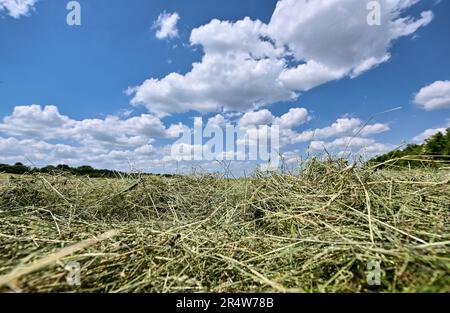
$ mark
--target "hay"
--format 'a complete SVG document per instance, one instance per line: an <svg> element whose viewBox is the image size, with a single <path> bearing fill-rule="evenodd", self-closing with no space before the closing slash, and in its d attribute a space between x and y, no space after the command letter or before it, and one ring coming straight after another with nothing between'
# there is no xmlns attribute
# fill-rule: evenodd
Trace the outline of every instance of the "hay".
<svg viewBox="0 0 450 313"><path fill-rule="evenodd" d="M0 287L0 291L49 292L357 292L450 292L450 191L448 171L435 168L378 170L349 167L344 162L336 160L320 161L313 159L300 165L297 173L268 173L257 172L249 177L236 179L205 174L169 178L134 174L120 179L94 179L75 177L36 176L0 177L0 275L22 274ZM68 286L64 265L73 260L81 264L81 287ZM366 280L368 262L379 262L381 270L381 285L371 287ZM83 245L94 237L113 229L117 235ZM25 270L42 259L50 261L32 271ZM69 248L82 243L83 247L74 251Z"/></svg>

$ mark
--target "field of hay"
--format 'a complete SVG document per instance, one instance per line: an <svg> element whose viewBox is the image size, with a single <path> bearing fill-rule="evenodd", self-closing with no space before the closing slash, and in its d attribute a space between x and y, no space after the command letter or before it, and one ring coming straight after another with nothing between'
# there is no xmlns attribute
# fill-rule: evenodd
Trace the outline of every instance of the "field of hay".
<svg viewBox="0 0 450 313"><path fill-rule="evenodd" d="M193 175L168 178L136 174L114 179L95 179L60 176L21 176L1 175L0 180L0 291L5 292L340 292L450 292L450 175L448 169L425 168L419 169L364 169L349 167L343 162L313 160L301 165L296 173L256 173L249 177L236 179L215 175ZM68 273L64 266L71 261L79 262L81 286L71 286L66 280ZM374 264L380 264L380 284L369 285L370 267Z"/></svg>

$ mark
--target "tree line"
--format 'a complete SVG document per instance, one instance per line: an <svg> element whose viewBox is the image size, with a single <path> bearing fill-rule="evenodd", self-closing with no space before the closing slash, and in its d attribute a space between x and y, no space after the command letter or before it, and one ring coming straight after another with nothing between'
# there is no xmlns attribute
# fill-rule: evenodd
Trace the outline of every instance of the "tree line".
<svg viewBox="0 0 450 313"><path fill-rule="evenodd" d="M409 144L403 150L398 149L377 157L371 160L370 163L383 163L394 159L405 158L405 160L397 160L395 164L398 166L422 166L425 164L422 160L408 160L407 157L412 157L411 159L415 156L425 156L425 159L440 161L445 163L450 162L450 128L447 128L445 133L439 132L426 139L423 144Z"/></svg>
<svg viewBox="0 0 450 313"><path fill-rule="evenodd" d="M96 169L90 166L71 167L68 165L63 164L55 166L51 165L46 166L41 168L33 167L29 167L19 162L13 165L5 164L0 164L0 173L19 174L34 174L38 173L49 174L55 174L62 173L67 174L87 176L94 177L116 177L122 173L115 171L104 169Z"/></svg>
<svg viewBox="0 0 450 313"><path fill-rule="evenodd" d="M29 167L19 162L13 165L5 164L0 164L0 173L17 174L48 174L52 175L57 174L66 174L78 176L88 176L94 178L115 178L124 175L128 175L127 173L105 169L96 169L91 166L83 165L85 166L73 167L65 164L61 164L56 166L50 165L41 168L35 167ZM174 175L165 174L161 176L171 177ZM160 174L150 174L155 175L160 176Z"/></svg>

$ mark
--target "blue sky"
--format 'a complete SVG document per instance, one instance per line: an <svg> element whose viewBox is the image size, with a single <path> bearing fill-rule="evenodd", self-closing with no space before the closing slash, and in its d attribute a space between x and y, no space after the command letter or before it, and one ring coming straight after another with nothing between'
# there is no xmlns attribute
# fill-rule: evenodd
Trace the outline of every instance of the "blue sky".
<svg viewBox="0 0 450 313"><path fill-rule="evenodd" d="M331 8L322 1L261 0L221 1L199 0L146 1L142 0L114 1L105 0L81 1L81 26L66 25L67 1L45 0L20 0L16 3L0 0L0 120L0 163L31 162L38 165L66 163L74 165L91 164L100 167L127 169L131 164L146 171L170 171L175 164L168 151L177 138L175 126L182 124L192 128L194 118L202 116L204 124L218 113L224 122L239 124L241 119L255 123L262 120L269 124L284 123L282 134L282 151L292 160L304 154L308 146L319 152L321 146L338 153L346 140L374 114L398 107L402 109L378 116L368 124L373 129L357 139L354 147L355 153L371 155L385 152L406 142L420 141L426 135L449 126L450 90L450 1L400 1L381 2L381 26L369 26L366 21L366 1L332 1ZM156 36L162 25L157 25L158 16L163 23L177 14L176 25L167 25L176 35ZM192 71L194 62L200 65Z"/></svg>

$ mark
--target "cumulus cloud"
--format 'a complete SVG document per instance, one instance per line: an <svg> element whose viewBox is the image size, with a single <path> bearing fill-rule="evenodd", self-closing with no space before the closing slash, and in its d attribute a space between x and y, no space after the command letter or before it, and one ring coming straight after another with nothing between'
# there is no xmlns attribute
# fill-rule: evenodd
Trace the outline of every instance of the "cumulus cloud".
<svg viewBox="0 0 450 313"><path fill-rule="evenodd" d="M12 115L6 116L0 126L0 132L6 132L13 135L20 135L38 137L44 137L53 134L55 129L64 129L68 127L74 126L74 123L66 116L60 114L57 107L53 106L46 106L43 108L38 105L31 105L29 106L16 106L13 111Z"/></svg>
<svg viewBox="0 0 450 313"><path fill-rule="evenodd" d="M345 117L337 119L332 125L323 128L319 128L312 130L307 130L295 135L291 139L292 143L307 142L313 140L328 139L326 138L349 136L357 136L366 137L380 133L385 132L389 130L389 125L380 123L374 124L364 125L364 122L358 118L354 118Z"/></svg>
<svg viewBox="0 0 450 313"><path fill-rule="evenodd" d="M161 141L155 143L157 139L172 140L179 137L181 133L194 134L193 129L181 123L171 125L167 128L160 119L151 114L122 118L115 116L108 116L102 119L90 119L76 120L61 114L56 106L47 106L31 105L29 106L17 106L10 115L6 116L0 124L0 162L6 163L25 162L29 160L38 165L55 164L69 164L74 166L88 164L98 167L104 167L122 170L131 170L130 166L151 171L170 172L176 167L177 158L172 153L173 149L181 148L190 155L196 148L202 151L211 151L211 147L205 142L197 146L188 143L178 147L171 142L161 147ZM368 125L369 129L364 135L360 130L363 123L360 119L347 117L339 119L330 126L313 130L298 132L297 128L310 120L308 111L304 108L291 108L288 112L277 117L266 109L249 112L242 115L217 114L207 119L207 125L211 126L224 127L231 122L230 118L236 118L237 128L241 131L250 145L256 145L258 140L268 140L273 135L261 125L279 125L281 146L311 140L311 147L317 150L324 147L341 153L346 145L353 151L359 150L372 153L383 151L389 147L367 137L390 128L384 124ZM217 160L232 155L245 160L245 155L235 151L225 151L217 156ZM195 117L193 121L194 126L203 126L203 117ZM326 140L334 137L334 141L326 142Z"/></svg>
<svg viewBox="0 0 450 313"><path fill-rule="evenodd" d="M155 116L148 114L144 114L123 119L116 116L108 116L103 119L91 119L75 120L61 114L56 106L46 106L32 105L15 107L11 115L5 117L0 124L0 148L1 162L12 163L19 161L26 162L30 160L40 165L64 163L74 165L91 164L95 166L122 169L126 169L130 161L137 162L142 166L149 166L155 162L162 166L159 162L167 156L163 154L164 149L153 147L154 141L158 138L171 138L175 125L168 128Z"/></svg>
<svg viewBox="0 0 450 313"><path fill-rule="evenodd" d="M283 129L289 129L297 127L305 123L309 118L309 114L306 108L292 108L285 114L284 114L280 117L278 117L274 118L273 123L274 125L278 125Z"/></svg>
<svg viewBox="0 0 450 313"><path fill-rule="evenodd" d="M342 137L330 142L318 141L312 141L310 144L310 149L314 152L321 152L325 149L329 152L342 156L353 154L371 156L382 154L392 150L396 146L380 143L373 139L356 137Z"/></svg>
<svg viewBox="0 0 450 313"><path fill-rule="evenodd" d="M185 74L171 73L161 78L151 78L128 90L133 97L131 101L132 105L145 105L151 113L162 115L192 111L205 112L217 112L223 110L247 112L277 102L297 99L300 93L325 83L345 77L355 77L389 60L389 50L395 40L401 37L413 34L432 20L433 14L429 11L422 12L419 18L415 19L405 14L405 10L420 0L381 0L382 18L381 25L374 27L367 24L367 13L366 2L358 0L339 1L335 0L279 0L268 24L247 17L234 22L215 20L192 30L190 38L191 46L202 46L204 54L200 62L193 63L191 70Z"/></svg>
<svg viewBox="0 0 450 313"><path fill-rule="evenodd" d="M279 117L274 116L269 110L265 109L245 113L238 121L238 125L242 127L251 126L270 125L270 124L279 126L283 129L290 129L301 125L305 123L309 118L309 114L306 108L291 108L288 112Z"/></svg>
<svg viewBox="0 0 450 313"><path fill-rule="evenodd" d="M215 116L208 119L207 126L216 127L225 127L227 122L227 120L223 115L219 114L215 115Z"/></svg>
<svg viewBox="0 0 450 313"><path fill-rule="evenodd" d="M145 114L138 116L123 118L116 116L107 116L101 119L88 119L76 120L61 114L56 106L47 106L31 105L29 106L17 106L10 115L6 116L0 124L0 163L31 162L38 166L64 164L69 164L73 166L90 165L100 168L107 168L121 170L142 170L154 172L173 172L177 167L176 161L171 155L171 144L159 141L156 147L156 140L170 140L178 137L181 131L191 131L185 124L173 124L166 128L162 121L153 115ZM219 124L221 119L217 115L213 120ZM196 118L195 123L201 121Z"/></svg>
<svg viewBox="0 0 450 313"><path fill-rule="evenodd" d="M50 164L53 162L68 161L68 163L77 163L83 160L92 160L93 156L100 155L107 152L107 150L96 147L77 147L61 143L53 144L37 139L18 139L13 137L5 138L0 136L0 153L2 156L2 162L9 162L13 163L18 161L22 161L28 162L28 160L38 163L42 165Z"/></svg>
<svg viewBox="0 0 450 313"><path fill-rule="evenodd" d="M29 15L30 12L34 10L34 6L38 0L0 0L0 12L5 10L7 14L12 17L17 19L21 17L21 16L25 16Z"/></svg>
<svg viewBox="0 0 450 313"><path fill-rule="evenodd" d="M425 111L430 111L439 109L450 108L450 81L437 81L425 87L424 87L417 93L415 97L414 102L422 107Z"/></svg>
<svg viewBox="0 0 450 313"><path fill-rule="evenodd" d="M267 25L258 20L252 20L248 17L234 23L227 21L222 21L214 19L207 24L194 29L191 31L190 41L192 45L201 45L206 54L216 54L223 55L228 53L249 55L250 53L255 59L266 57L281 57L284 53L285 49L282 47L275 47L271 41L267 37Z"/></svg>
<svg viewBox="0 0 450 313"><path fill-rule="evenodd" d="M163 12L165 13L160 14L158 18L154 24L154 28L156 28L157 29L156 34L156 38L160 39L164 39L178 37L178 31L177 24L180 18L179 14L177 12L173 13L169 13Z"/></svg>
<svg viewBox="0 0 450 313"><path fill-rule="evenodd" d="M295 58L300 61L307 63L298 67L304 69L299 72L307 72L306 67L318 68L324 82L344 74L354 77L388 60L389 56L388 50L392 42L398 38L412 34L419 28L428 24L432 19L433 15L430 11L422 12L420 19L415 20L410 17L401 16L403 11L418 1L414 0L379 0L381 9L381 26L374 27L367 24L367 1L353 0L342 1L338 0L319 0L315 1L299 0L283 0L278 2L268 27L269 34L280 45L288 45Z"/></svg>
<svg viewBox="0 0 450 313"><path fill-rule="evenodd" d="M310 142L317 145L321 144L325 139L338 138L360 138L354 141L361 142L369 137L391 130L389 125L383 123L367 124L362 119L354 117L345 117L339 118L329 126L308 130L299 131L295 130L311 120L308 110L304 108L291 108L288 112L280 116L274 116L268 109L263 109L245 113L238 121L239 128L244 131L249 138L255 139L261 130L257 130L255 127L266 125L268 126L275 125L279 126L280 140L281 146Z"/></svg>
<svg viewBox="0 0 450 313"><path fill-rule="evenodd" d="M288 68L280 73L280 81L288 88L293 89L291 90L307 91L328 81L336 80L341 78L345 76L346 72L342 69L336 69L330 68L313 60L293 68Z"/></svg>
<svg viewBox="0 0 450 313"><path fill-rule="evenodd" d="M359 128L354 130L354 134L359 136L366 137L377 134L385 132L390 130L390 128L388 124L381 123L377 123L375 124L365 125Z"/></svg>
<svg viewBox="0 0 450 313"><path fill-rule="evenodd" d="M123 119L116 116L108 116L103 119L94 119L74 120L61 114L56 106L48 106L42 107L38 105L32 105L28 106L16 106L11 115L5 117L0 125L0 134L4 134L14 136L21 138L30 138L46 140L60 139L61 140L70 140L85 144L111 146L137 146L142 144L146 144L153 141L155 137L163 137L167 135L167 131L161 120L154 116L149 114L143 114L139 116Z"/></svg>
<svg viewBox="0 0 450 313"><path fill-rule="evenodd" d="M177 123L179 124L173 124L168 128L166 132L169 138L174 138L178 137L181 133L190 131L189 127L181 123Z"/></svg>
<svg viewBox="0 0 450 313"><path fill-rule="evenodd" d="M374 153L387 151L391 146L378 143L370 137L390 130L389 125L383 123L367 124L362 119L354 117L345 117L339 118L329 126L326 127L300 131L296 129L308 122L311 118L307 109L303 108L291 108L288 112L280 116L274 116L269 110L265 109L245 113L238 121L239 128L244 131L248 138L256 142L257 138L264 134L265 130L255 128L255 126L267 125L268 126L275 125L279 126L280 144L282 147L296 144L309 142L314 147L322 151L324 147L335 150L342 148L344 140L350 142L349 148L358 147L361 149L363 145L368 144L364 147L366 152ZM335 140L331 142L323 141L333 139Z"/></svg>
<svg viewBox="0 0 450 313"><path fill-rule="evenodd" d="M246 113L240 118L239 123L240 126L250 126L267 125L271 124L274 117L270 111L266 109L262 110L253 112L248 112Z"/></svg>
<svg viewBox="0 0 450 313"><path fill-rule="evenodd" d="M161 147L157 149L150 144L145 145L134 148L130 147L119 149L112 149L100 146L84 145L75 145L60 143L51 143L36 139L19 139L12 137L0 137L0 162L5 163L9 163L22 162L27 164L31 161L35 165L39 166L63 164L69 164L72 166L91 165L100 168L107 168L127 171L139 169L155 172L172 172L175 167L174 161L169 154L170 150L169 147Z"/></svg>
<svg viewBox="0 0 450 313"><path fill-rule="evenodd" d="M191 111L206 112L217 112L224 108L229 110L246 111L253 108L257 105L265 105L280 101L295 99L295 93L284 86L279 81L278 77L284 66L284 62L276 59L265 59L257 60L241 55L226 55L208 54L203 57L202 62L193 64L193 69L184 76L177 73L172 73L161 79L148 79L140 86L129 89L129 94L135 94L131 102L133 105L144 104L150 112L163 116L169 113L179 113Z"/></svg>
<svg viewBox="0 0 450 313"><path fill-rule="evenodd" d="M448 127L449 129L450 125L450 121L449 119L444 127L432 128L424 130L423 132L413 138L413 141L418 143L422 143L423 142L430 137L440 132L443 134L445 134Z"/></svg>
<svg viewBox="0 0 450 313"><path fill-rule="evenodd" d="M414 142L421 143L423 142L430 137L440 132L444 134L446 132L446 128L437 128L433 129L428 129L424 131L420 134L414 137L413 140Z"/></svg>

